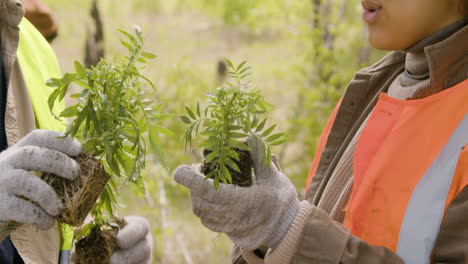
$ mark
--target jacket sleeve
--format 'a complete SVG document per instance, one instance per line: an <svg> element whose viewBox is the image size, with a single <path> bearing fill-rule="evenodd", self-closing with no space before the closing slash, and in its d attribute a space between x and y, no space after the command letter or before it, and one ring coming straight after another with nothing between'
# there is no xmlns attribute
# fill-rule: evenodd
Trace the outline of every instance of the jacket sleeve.
<svg viewBox="0 0 468 264"><path fill-rule="evenodd" d="M397 264L404 263L403 260L390 250L383 247L370 245L364 241L350 234L346 228L339 223L333 221L326 213L314 206L313 206L302 230L302 234L299 238L298 245L290 256L290 263L299 264L321 263L326 264L349 264L354 263L371 264ZM468 263L468 186L466 186L456 197L448 207L432 252L432 263L436 264L449 263ZM264 260L264 264L277 263L274 258L268 258L275 255L284 256L288 251L276 252L269 250ZM238 264L250 263L241 256L240 250L233 259L233 263ZM284 241L283 240L278 248L282 247L285 248Z"/></svg>
<svg viewBox="0 0 468 264"><path fill-rule="evenodd" d="M447 209L444 219L441 225L440 231L435 244L432 256L433 263L468 263L468 186L465 186L462 191L458 194Z"/></svg>
<svg viewBox="0 0 468 264"><path fill-rule="evenodd" d="M304 234L300 246L292 259L294 264L317 263L350 264L351 263L373 263L377 264L384 263L405 263L395 253L383 247L369 245L364 241L352 235L340 224L332 221L329 216L315 206L303 231ZM451 203L446 212L432 253L432 263L436 264L449 263L468 263L468 186L466 186L456 197Z"/></svg>
<svg viewBox="0 0 468 264"><path fill-rule="evenodd" d="M303 233L302 240L298 249L292 258L292 262L297 264L310 263L328 263L333 264L364 263L380 264L389 263L404 263L399 257L388 249L378 246L373 246L368 244L364 241L350 234L346 228L339 223L335 222L324 212L316 207L313 207L311 214L304 228Z"/></svg>
<svg viewBox="0 0 468 264"><path fill-rule="evenodd" d="M392 263L403 263L399 257L386 248L369 245L360 239L349 234L348 230L340 224L334 221L323 211L309 204L308 209L305 205L300 207L308 214L302 222L301 217L297 217L294 223L279 246L274 250L269 250L266 255L264 260L261 261L251 253L240 250L244 257L239 254L233 254L233 264L256 263L274 264L285 263L305 264L316 263L326 264L369 263L375 264Z"/></svg>

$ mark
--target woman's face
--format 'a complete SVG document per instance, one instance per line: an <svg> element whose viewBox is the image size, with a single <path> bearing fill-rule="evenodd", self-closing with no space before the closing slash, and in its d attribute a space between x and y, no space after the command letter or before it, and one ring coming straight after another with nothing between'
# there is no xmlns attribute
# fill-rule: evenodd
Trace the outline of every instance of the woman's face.
<svg viewBox="0 0 468 264"><path fill-rule="evenodd" d="M363 18L367 26L367 34L370 44L377 49L394 50L405 49L442 28L451 24L463 18L465 14L460 9L458 0L362 0L363 12Z"/></svg>

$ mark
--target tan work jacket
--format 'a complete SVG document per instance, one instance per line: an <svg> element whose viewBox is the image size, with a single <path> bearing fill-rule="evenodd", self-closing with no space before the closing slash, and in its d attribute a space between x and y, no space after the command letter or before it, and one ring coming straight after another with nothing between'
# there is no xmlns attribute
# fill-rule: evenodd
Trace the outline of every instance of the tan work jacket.
<svg viewBox="0 0 468 264"><path fill-rule="evenodd" d="M339 223L335 222L325 213L316 207L319 202L332 174L348 145L360 127L375 105L381 92L386 92L393 81L404 69L405 57L404 53L398 51L390 53L377 63L358 72L348 86L345 93L308 192L306 198L314 206L303 230L299 246L292 259L292 263L298 264L319 263L330 263L334 264L355 263L373 264L386 263L403 263L401 259L394 253L383 247L370 245L364 241L350 234L348 230ZM468 25L440 43L424 48L429 65L431 85L417 93L414 98L422 98L436 93L468 79ZM448 208L434 247L432 256L433 263L468 263L468 188L465 188L457 197ZM232 261L237 264L246 263L240 254L238 248L233 248Z"/></svg>
<svg viewBox="0 0 468 264"><path fill-rule="evenodd" d="M3 60L4 70L4 75L7 79L8 83L8 90L7 105L5 117L5 126L8 145L10 146L14 144L35 128L35 118L22 72L16 56L19 38L18 34L19 30L18 26L23 16L23 12L19 0L0 0L0 26L1 56ZM37 229L33 227L25 225L11 233L11 238L20 255L26 264L57 264L60 250L60 235L57 223L53 228L45 231Z"/></svg>

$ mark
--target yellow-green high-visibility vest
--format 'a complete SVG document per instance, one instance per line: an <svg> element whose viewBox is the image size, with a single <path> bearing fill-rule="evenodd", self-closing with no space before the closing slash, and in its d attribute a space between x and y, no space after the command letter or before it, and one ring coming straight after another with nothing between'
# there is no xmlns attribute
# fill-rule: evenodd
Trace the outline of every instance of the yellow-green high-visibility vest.
<svg viewBox="0 0 468 264"><path fill-rule="evenodd" d="M48 98L53 89L45 84L49 78L61 78L61 73L59 65L55 55L50 45L28 20L27 21L24 17L20 24L19 42L17 54L35 116L37 128L58 131L64 131L66 127L64 123L54 118L51 114L48 107ZM71 226L61 224L61 249L60 253L59 264L64 264L68 263L70 252L72 248L73 238L73 230ZM57 113L64 109L64 103L55 105L54 111Z"/></svg>

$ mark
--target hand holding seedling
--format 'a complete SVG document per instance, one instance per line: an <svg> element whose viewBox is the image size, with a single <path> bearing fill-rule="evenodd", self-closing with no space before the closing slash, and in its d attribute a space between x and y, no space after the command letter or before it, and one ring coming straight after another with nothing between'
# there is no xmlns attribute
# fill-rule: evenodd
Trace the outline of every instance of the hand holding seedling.
<svg viewBox="0 0 468 264"><path fill-rule="evenodd" d="M119 248L110 258L110 264L151 264L151 251L153 244L153 242L149 227L149 223L145 218L138 216L126 216L125 220L127 224L123 229L119 230L117 237L117 244Z"/></svg>
<svg viewBox="0 0 468 264"><path fill-rule="evenodd" d="M50 229L54 223L54 216L58 215L63 208L62 202L53 188L29 171L33 170L51 173L72 181L80 172L79 166L70 156L76 156L81 153L82 147L79 141L64 137L62 133L43 130L35 130L26 136L19 142L0 154L0 195L2 203L0 205L0 240L3 240L18 223L29 224L41 229Z"/></svg>
<svg viewBox="0 0 468 264"><path fill-rule="evenodd" d="M250 75L250 68L245 61L236 66L231 61L226 59L229 70L230 81L217 88L213 93L208 93L210 101L203 112L198 102L195 110L185 106L188 115L179 117L187 126L184 138L186 146L192 145L193 137L199 135L205 138L198 146L204 148L204 162L200 171L208 178L213 179L213 185L216 190L220 183L231 184L245 187L252 184L250 160L249 153L250 149L246 143L247 138L249 134L255 135L262 164L267 165L272 162L271 147L285 143L284 133L272 133L277 125L266 126L268 118L266 116L270 105L265 100L258 89L253 89L245 78Z"/></svg>
<svg viewBox="0 0 468 264"><path fill-rule="evenodd" d="M70 118L71 120L65 132L66 136L74 137L83 142L84 152L79 162L83 177L78 177L72 184L68 183L61 184L53 175L41 178L60 183L55 185L63 190L64 211L69 213L58 222L82 227L75 233L76 249L73 260L75 264L97 264L108 263L115 251L112 263L147 263L144 252L151 252L151 245L146 237L148 231L147 222L130 218L130 222L120 218L114 212L118 190L118 184L125 185L129 183L135 184L143 190L142 171L145 165L147 146L150 145L158 161L164 165L164 161L158 139L159 133L171 133L168 129L161 126L160 122L172 116L164 112L164 104L157 102L156 89L152 81L141 73L149 61L156 58L155 54L143 51L143 36L139 27L135 27L134 35L120 29L122 37L121 42L128 52L128 56L119 56L111 60L102 59L97 65L87 69L78 62L75 62L75 72L65 74L61 79L53 78L48 81L48 85L54 89L48 99L50 111L58 118ZM64 99L71 83L75 83L83 89L70 97L78 99L74 105L69 106L58 114L54 112L54 105ZM93 218L91 222L82 226L84 219L89 212ZM141 228L147 229L143 235L130 231ZM123 182L117 178L124 178Z"/></svg>
<svg viewBox="0 0 468 264"><path fill-rule="evenodd" d="M202 224L213 231L226 233L236 245L249 249L255 249L262 245L274 249L279 243L291 225L299 210L299 202L295 188L286 176L280 172L272 162L269 166L262 165L262 155L258 152L260 143L256 136L250 135L249 140L250 153L255 173L255 180L250 187L241 187L230 184L220 183L217 191L213 187L213 179L206 179L195 166L180 166L175 170L174 180L190 189L193 212L201 219Z"/></svg>

